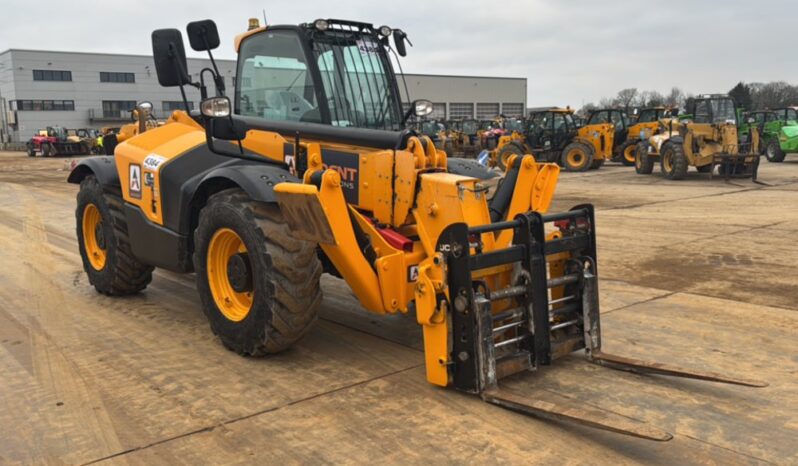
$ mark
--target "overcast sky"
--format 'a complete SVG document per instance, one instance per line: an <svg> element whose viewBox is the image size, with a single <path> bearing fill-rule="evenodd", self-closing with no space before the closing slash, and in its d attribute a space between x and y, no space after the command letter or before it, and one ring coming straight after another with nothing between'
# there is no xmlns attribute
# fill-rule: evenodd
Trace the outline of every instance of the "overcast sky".
<svg viewBox="0 0 798 466"><path fill-rule="evenodd" d="M652 2L596 0L405 1L399 2L340 0L259 1L107 0L100 2L85 0L1 0L0 51L11 48L150 54L150 32L156 28L175 27L183 30L188 21L210 18L217 22L223 44L216 53L222 58L236 58L232 46L233 37L246 29L247 17L263 18L263 8L270 24L293 24L321 18L344 18L405 29L414 46L402 63L406 72L414 73L528 77L528 106L567 105L578 107L629 86L666 92L674 85L692 93L725 92L738 82L782 80L797 83L798 63L795 56L797 10L795 0L749 0Z"/></svg>

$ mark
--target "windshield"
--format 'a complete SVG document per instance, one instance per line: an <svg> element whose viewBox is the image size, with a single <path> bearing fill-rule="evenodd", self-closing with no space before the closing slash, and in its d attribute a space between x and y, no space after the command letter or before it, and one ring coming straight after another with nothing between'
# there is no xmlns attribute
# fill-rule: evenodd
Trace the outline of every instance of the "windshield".
<svg viewBox="0 0 798 466"><path fill-rule="evenodd" d="M637 122L640 123L644 123L653 122L657 121L659 117L663 114L661 109L645 109L640 112Z"/></svg>
<svg viewBox="0 0 798 466"><path fill-rule="evenodd" d="M444 129L440 123L433 121L424 121L421 125L421 132L426 135L430 136L437 135L437 133Z"/></svg>
<svg viewBox="0 0 798 466"><path fill-rule="evenodd" d="M506 129L512 131L523 131L523 125L521 120L515 119L507 119L504 121L505 127Z"/></svg>
<svg viewBox="0 0 798 466"><path fill-rule="evenodd" d="M462 123L462 132L469 135L476 134L476 133L478 129L478 125L476 121L465 121L463 122Z"/></svg>
<svg viewBox="0 0 798 466"><path fill-rule="evenodd" d="M335 30L315 35L313 42L313 48L319 67L322 83L331 115L333 125L381 129L398 129L401 122L401 114L393 85L393 74L389 67L383 46L374 37L348 31Z"/></svg>
<svg viewBox="0 0 798 466"><path fill-rule="evenodd" d="M737 123L736 111L733 99L708 99L697 101L695 105L695 113L694 118L696 123L701 123L720 124L728 122L735 124Z"/></svg>
<svg viewBox="0 0 798 466"><path fill-rule="evenodd" d="M383 47L371 34L345 30L310 31L312 56L306 55L303 35L294 30L268 30L249 37L242 42L239 54L236 89L236 113L270 120L324 123L336 126L398 130L402 119L399 97L395 89L394 76ZM329 109L329 120L325 114L325 109ZM317 66L320 75L314 74Z"/></svg>

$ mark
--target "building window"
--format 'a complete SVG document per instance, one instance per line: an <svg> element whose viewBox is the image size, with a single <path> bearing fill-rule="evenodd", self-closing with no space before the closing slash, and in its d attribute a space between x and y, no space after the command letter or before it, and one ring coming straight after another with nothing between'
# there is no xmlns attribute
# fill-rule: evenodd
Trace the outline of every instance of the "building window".
<svg viewBox="0 0 798 466"><path fill-rule="evenodd" d="M171 112L177 110L184 110L184 105L183 101L162 101L162 112ZM189 110L194 110L194 102L189 101L188 106Z"/></svg>
<svg viewBox="0 0 798 466"><path fill-rule="evenodd" d="M129 117L129 112L133 110L136 105L136 101L102 101L103 115L106 118L124 118Z"/></svg>
<svg viewBox="0 0 798 466"><path fill-rule="evenodd" d="M135 83L135 74L128 72L100 72L100 82L111 83Z"/></svg>
<svg viewBox="0 0 798 466"><path fill-rule="evenodd" d="M71 71L47 70L33 70L33 77L34 81L72 81Z"/></svg>
<svg viewBox="0 0 798 466"><path fill-rule="evenodd" d="M449 119L467 119L474 118L474 103L449 103Z"/></svg>
<svg viewBox="0 0 798 466"><path fill-rule="evenodd" d="M11 110L28 111L74 111L74 100L16 100L11 102Z"/></svg>
<svg viewBox="0 0 798 466"><path fill-rule="evenodd" d="M446 119L446 103L433 103L433 108L429 118L436 119Z"/></svg>
<svg viewBox="0 0 798 466"><path fill-rule="evenodd" d="M523 117L524 103L502 103L502 114L506 116L517 117Z"/></svg>
<svg viewBox="0 0 798 466"><path fill-rule="evenodd" d="M476 113L477 115L477 119L485 120L495 118L499 113L499 103L477 103Z"/></svg>

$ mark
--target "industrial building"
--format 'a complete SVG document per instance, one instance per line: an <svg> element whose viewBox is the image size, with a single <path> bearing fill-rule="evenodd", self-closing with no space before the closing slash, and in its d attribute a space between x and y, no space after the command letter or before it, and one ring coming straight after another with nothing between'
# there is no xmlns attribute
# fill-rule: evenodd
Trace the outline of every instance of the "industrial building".
<svg viewBox="0 0 798 466"><path fill-rule="evenodd" d="M166 117L169 112L182 106L179 92L172 88L163 88L158 83L152 56L137 55L9 49L0 54L0 142L25 142L40 129L49 126L60 126L70 128L95 128L118 126L130 120L130 111L138 101L152 101L157 117ZM510 116L522 115L526 106L527 79L519 78L406 74L400 85L403 100L407 102L421 97L434 102L433 118L491 118L501 113ZM230 88L234 85L236 62L232 60L216 60L220 70ZM198 81L200 70L211 65L208 59L188 58L188 72ZM188 98L195 106L200 97L196 89L187 87Z"/></svg>

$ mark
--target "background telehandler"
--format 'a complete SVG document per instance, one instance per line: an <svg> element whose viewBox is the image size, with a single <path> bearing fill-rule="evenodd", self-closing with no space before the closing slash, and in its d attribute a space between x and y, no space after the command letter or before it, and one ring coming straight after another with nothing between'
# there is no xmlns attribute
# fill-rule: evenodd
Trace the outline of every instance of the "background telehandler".
<svg viewBox="0 0 798 466"><path fill-rule="evenodd" d="M677 180L684 179L689 166L694 166L698 172L713 174L715 166L723 177L737 176L750 177L755 181L759 162L759 132L757 128L751 128L747 142L740 142L738 138L738 117L734 100L727 95L703 95L693 99L689 99L686 108L686 115L661 120L659 132L637 145L635 166L638 174L651 174L655 161L659 160L662 174L666 179Z"/></svg>
<svg viewBox="0 0 798 466"><path fill-rule="evenodd" d="M534 112L528 116L525 130L521 132L516 131L511 134L506 134L501 137L495 150L491 152L491 164L503 171L512 155L533 154L537 160L558 163L568 171L584 171L602 166L605 161L611 158L614 134L613 125L608 123L587 124L577 128L573 119L573 111L569 108L555 108Z"/></svg>
<svg viewBox="0 0 798 466"><path fill-rule="evenodd" d="M156 30L151 37L158 80L164 87L197 85L203 98L198 112L175 111L166 124L140 133L117 145L114 155L84 159L71 172L67 181L80 184L76 212L78 245L89 280L100 293L123 296L146 288L155 266L182 273L194 272L202 306L212 329L226 347L245 356L283 351L304 335L313 323L321 299L320 274L324 271L343 277L366 310L379 314L408 313L422 326L427 381L478 395L489 402L537 416L569 420L616 432L656 440L669 440L671 434L622 416L547 393L528 400L499 387L499 380L517 372L533 371L581 349L592 362L637 370L756 386L762 383L604 354L600 336L595 221L592 205L582 205L562 213L546 214L560 173L556 164L538 163L529 155L511 157L498 190L488 203L484 181L493 175L472 160L450 159L427 138L403 127L410 116L423 117L433 110L430 101L415 101L404 115L396 79L386 49L392 44L400 56L406 55L404 31L357 22L325 19L298 25L256 27L237 37L238 67L234 103L228 98L217 70L210 70L217 94L208 98L206 86L188 77L181 32L174 29ZM191 48L210 52L220 44L215 24L208 19L187 25Z"/></svg>

